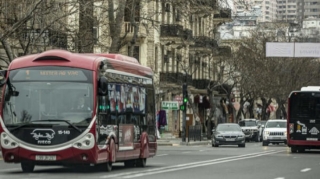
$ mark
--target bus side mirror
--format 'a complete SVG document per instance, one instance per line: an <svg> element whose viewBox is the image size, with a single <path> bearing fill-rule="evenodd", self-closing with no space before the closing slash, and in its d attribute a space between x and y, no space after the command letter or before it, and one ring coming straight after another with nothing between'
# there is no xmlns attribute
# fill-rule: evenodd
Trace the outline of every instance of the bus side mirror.
<svg viewBox="0 0 320 179"><path fill-rule="evenodd" d="M107 95L108 90L107 89L107 81L106 77L102 76L104 77L100 77L98 83L98 95L104 96Z"/></svg>
<svg viewBox="0 0 320 179"><path fill-rule="evenodd" d="M6 81L7 70L1 70L0 73L0 87L1 87L5 84L6 84L7 79Z"/></svg>

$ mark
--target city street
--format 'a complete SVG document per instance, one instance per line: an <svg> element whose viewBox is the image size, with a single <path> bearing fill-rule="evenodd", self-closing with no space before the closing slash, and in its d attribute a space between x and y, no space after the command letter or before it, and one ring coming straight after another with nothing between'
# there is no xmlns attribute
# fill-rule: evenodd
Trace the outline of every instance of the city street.
<svg viewBox="0 0 320 179"><path fill-rule="evenodd" d="M28 174L21 173L20 165L16 164L5 164L2 160L0 164L0 179L55 179L66 178L89 179L128 178L139 178L143 177L156 179L171 178L195 178L199 179L212 178L235 179L237 178L256 179L279 179L318 178L320 163L320 151L308 151L302 154L291 154L288 148L284 145L271 145L267 147L262 147L261 143L256 143L252 142L247 144L246 148L240 148L233 146L222 146L215 148L208 145L204 146L160 146L158 152L157 156L148 160L146 168L125 168L123 163L115 164L112 172L107 172L92 167L88 170L59 167L36 167L34 173Z"/></svg>

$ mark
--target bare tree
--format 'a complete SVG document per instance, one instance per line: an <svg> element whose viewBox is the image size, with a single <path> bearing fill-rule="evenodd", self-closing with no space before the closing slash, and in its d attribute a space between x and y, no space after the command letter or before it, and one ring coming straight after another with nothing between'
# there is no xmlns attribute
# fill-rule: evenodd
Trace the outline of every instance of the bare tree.
<svg viewBox="0 0 320 179"><path fill-rule="evenodd" d="M286 41L286 38L280 38L276 33L261 31L251 32L251 37L245 38L235 43L238 49L235 53L237 61L238 70L241 75L240 85L242 89L242 97L246 96L243 94L250 94L252 99L262 98L262 119L268 119L268 115L266 112L268 107L272 101L271 98L275 98L280 108L281 112L278 112L278 118L281 113L285 117L286 117L286 113L284 105L290 92L294 90L298 90L303 86L319 84L314 80L318 77L319 63L317 60L308 58L272 58L266 57L265 50L266 42L279 41ZM250 104L254 104L253 100Z"/></svg>

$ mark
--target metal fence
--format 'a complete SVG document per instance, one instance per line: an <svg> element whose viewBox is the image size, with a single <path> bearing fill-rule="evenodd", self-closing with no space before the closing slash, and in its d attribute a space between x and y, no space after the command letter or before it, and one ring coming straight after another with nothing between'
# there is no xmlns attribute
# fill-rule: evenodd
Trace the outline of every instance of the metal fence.
<svg viewBox="0 0 320 179"><path fill-rule="evenodd" d="M196 125L194 126L189 126L188 131L188 141L192 141L191 140L195 141L199 141L203 140L201 138L201 125Z"/></svg>

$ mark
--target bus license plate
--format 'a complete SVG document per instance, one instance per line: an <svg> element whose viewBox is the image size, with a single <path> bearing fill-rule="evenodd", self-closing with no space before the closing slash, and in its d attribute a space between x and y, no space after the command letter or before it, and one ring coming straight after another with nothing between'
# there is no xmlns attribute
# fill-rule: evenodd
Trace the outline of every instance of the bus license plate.
<svg viewBox="0 0 320 179"><path fill-rule="evenodd" d="M41 161L56 161L56 156L54 155L36 155L36 160Z"/></svg>

